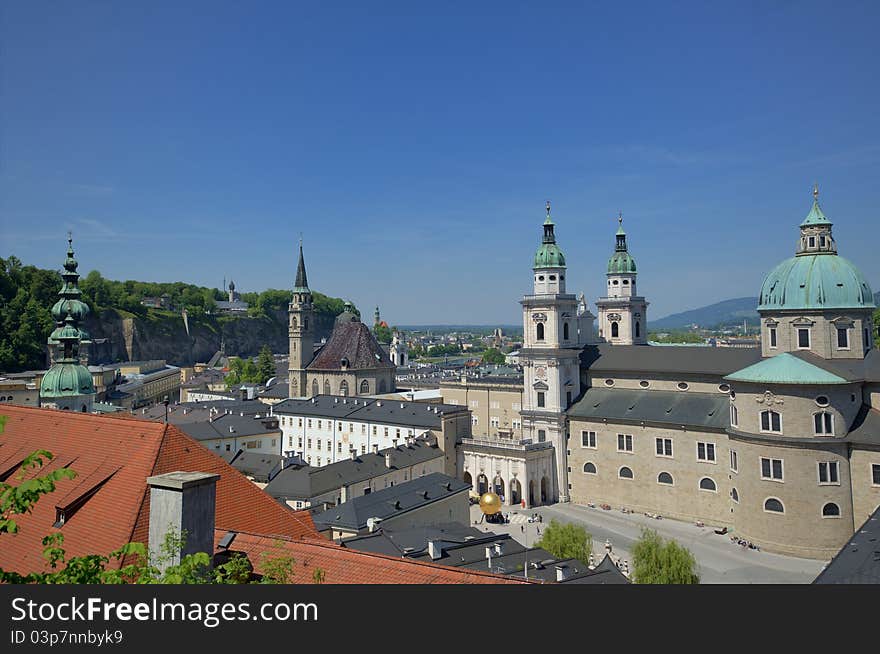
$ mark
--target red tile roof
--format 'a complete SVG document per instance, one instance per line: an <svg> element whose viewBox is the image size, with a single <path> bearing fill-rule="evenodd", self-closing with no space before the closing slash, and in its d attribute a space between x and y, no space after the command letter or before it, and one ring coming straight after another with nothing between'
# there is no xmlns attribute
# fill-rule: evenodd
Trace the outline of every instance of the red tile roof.
<svg viewBox="0 0 880 654"><path fill-rule="evenodd" d="M524 580L484 572L454 568L427 562L409 560L381 554L360 552L342 547L333 542L306 538L297 540L286 538L273 538L251 533L238 533L229 548L229 552L241 552L247 555L257 573L262 574L262 563L268 558L292 556L294 560L292 583L314 583L314 571L319 568L324 574L323 583L332 584L486 584L529 583ZM227 534L226 530L217 529L215 533L215 546Z"/></svg>
<svg viewBox="0 0 880 654"><path fill-rule="evenodd" d="M49 450L55 457L41 471L30 472L29 477L66 465L78 474L73 480L60 480L54 492L41 498L30 514L16 517L20 532L0 535L0 567L24 573L45 568L41 540L47 534L57 532L64 534L64 548L68 557L93 553L106 554L128 542L147 542L149 520L149 496L146 477L178 470L220 474L216 495L216 524L218 528L297 538L318 535L307 511L294 512L278 503L224 461L173 426L124 416L102 416L38 408L6 405L0 411L8 417L4 433L0 434L0 475L36 449ZM59 530L52 527L56 519L56 508L73 507L87 497ZM11 484L20 484L16 469L5 481Z"/></svg>

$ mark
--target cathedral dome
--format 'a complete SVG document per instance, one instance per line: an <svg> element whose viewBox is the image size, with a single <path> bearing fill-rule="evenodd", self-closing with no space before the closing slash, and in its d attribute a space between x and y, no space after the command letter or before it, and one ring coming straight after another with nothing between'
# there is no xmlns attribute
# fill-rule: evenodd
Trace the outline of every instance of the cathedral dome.
<svg viewBox="0 0 880 654"><path fill-rule="evenodd" d="M875 309L872 290L859 269L845 258L835 254L820 254L792 257L777 265L766 277L762 285L758 310L799 309Z"/></svg>
<svg viewBox="0 0 880 654"><path fill-rule="evenodd" d="M621 252L616 252L610 257L607 270L608 274L632 274L636 273L636 265L634 260L628 252L625 251Z"/></svg>
<svg viewBox="0 0 880 654"><path fill-rule="evenodd" d="M40 396L50 398L75 396L95 393L93 381L91 374L85 366L77 363L55 364L42 378L40 388Z"/></svg>
<svg viewBox="0 0 880 654"><path fill-rule="evenodd" d="M812 208L800 226L801 235L796 256L785 260L776 266L763 280L758 310L874 309L875 305L871 288L860 270L848 260L838 255L831 230L832 222L823 214L818 201L818 187L814 187Z"/></svg>
<svg viewBox="0 0 880 654"><path fill-rule="evenodd" d="M565 258L563 253L556 243L543 243L536 252L534 262L534 268L565 267Z"/></svg>

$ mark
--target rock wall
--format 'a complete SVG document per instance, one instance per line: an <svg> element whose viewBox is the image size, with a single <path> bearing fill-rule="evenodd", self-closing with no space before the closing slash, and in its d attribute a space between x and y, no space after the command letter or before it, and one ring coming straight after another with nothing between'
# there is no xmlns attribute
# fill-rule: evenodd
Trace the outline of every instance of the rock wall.
<svg viewBox="0 0 880 654"><path fill-rule="evenodd" d="M172 316L151 312L145 318L125 316L114 310L106 310L97 315L89 315L84 326L91 336L93 342L87 359L92 365L122 361L162 359L173 365L188 366L198 362L207 362L220 348L222 339L227 354L245 357L255 356L265 344L275 353L287 353L289 345L286 312L278 311L271 317L254 318L245 316L188 316L189 334L181 315ZM316 341L329 336L336 316L319 314L316 317Z"/></svg>

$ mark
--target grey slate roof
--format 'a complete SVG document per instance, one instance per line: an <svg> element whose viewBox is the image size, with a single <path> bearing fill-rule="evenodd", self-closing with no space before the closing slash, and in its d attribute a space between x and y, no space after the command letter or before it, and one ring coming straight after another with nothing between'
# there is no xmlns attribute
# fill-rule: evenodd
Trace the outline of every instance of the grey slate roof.
<svg viewBox="0 0 880 654"><path fill-rule="evenodd" d="M364 369L395 368L386 352L382 350L369 328L358 320L345 321L337 319L332 334L326 343L307 366L308 370L341 370L343 360L347 361L347 369L353 370Z"/></svg>
<svg viewBox="0 0 880 654"><path fill-rule="evenodd" d="M280 455L249 452L240 449L235 452L223 452L219 455L226 460L231 466L240 471L244 475L253 477L255 481L263 483L268 482L270 476L275 469L279 468L283 457Z"/></svg>
<svg viewBox="0 0 880 654"><path fill-rule="evenodd" d="M853 422L846 437L846 440L860 444L880 445L880 411L863 404L860 410Z"/></svg>
<svg viewBox="0 0 880 654"><path fill-rule="evenodd" d="M229 415L221 415L212 420L197 422L181 422L176 425L188 435L196 440L209 440L221 438L230 438L266 435L280 435L282 430L277 426L268 426L263 418L258 419L253 416L247 415L233 414Z"/></svg>
<svg viewBox="0 0 880 654"><path fill-rule="evenodd" d="M273 497L287 499L309 499L340 488L371 479L391 471L419 464L444 456L443 451L421 439L416 439L412 445L400 445L382 450L377 454L372 453L360 455L353 460L349 458L321 467L287 468L278 473L264 490ZM391 468L386 466L386 454L390 455Z"/></svg>
<svg viewBox="0 0 880 654"><path fill-rule="evenodd" d="M168 421L172 424L181 424L187 422L199 422L206 421L212 416L230 412L237 414L254 415L259 414L263 415L269 413L269 407L265 404L256 400L212 400L208 401L179 403L168 406ZM157 404L138 411L135 415L152 420L164 420L165 414L165 406Z"/></svg>
<svg viewBox="0 0 880 654"><path fill-rule="evenodd" d="M729 398L727 394L696 393L689 391L663 391L597 388L592 387L585 392L581 399L571 406L567 412L570 418L606 419L634 423L645 422L723 430L728 427L729 415Z"/></svg>
<svg viewBox="0 0 880 654"><path fill-rule="evenodd" d="M329 395L319 395L309 399L299 399L291 398L275 404L271 410L277 415L298 415L344 419L352 421L375 422L439 430L442 425L442 417L449 414L467 412L467 407L456 405L431 403L390 401L359 397L348 397Z"/></svg>
<svg viewBox="0 0 880 654"><path fill-rule="evenodd" d="M812 583L816 584L880 584L880 524L880 506L874 512L843 547Z"/></svg>
<svg viewBox="0 0 880 654"><path fill-rule="evenodd" d="M510 536L506 534L498 535L491 532L484 532L474 527L457 523L440 523L430 526L420 526L398 530L393 528L380 527L376 532L350 537L341 541L342 546L356 550L419 559L431 560L427 553L428 541L436 541L446 551L452 548L482 543L485 550L485 543L493 543L497 541L510 542ZM446 565L457 565L447 561L448 555L436 562Z"/></svg>
<svg viewBox="0 0 880 654"><path fill-rule="evenodd" d="M680 347L670 347L639 345L620 345L600 344L585 347L581 355L581 362L593 371L624 372L643 372L726 375L758 362L761 358L760 348L744 348Z"/></svg>
<svg viewBox="0 0 880 654"><path fill-rule="evenodd" d="M366 529L368 519L372 517L389 518L423 507L442 499L466 492L471 488L469 484L440 473L433 473L397 485L354 498L340 505L318 514L313 515L313 520L319 528L338 527L352 529Z"/></svg>

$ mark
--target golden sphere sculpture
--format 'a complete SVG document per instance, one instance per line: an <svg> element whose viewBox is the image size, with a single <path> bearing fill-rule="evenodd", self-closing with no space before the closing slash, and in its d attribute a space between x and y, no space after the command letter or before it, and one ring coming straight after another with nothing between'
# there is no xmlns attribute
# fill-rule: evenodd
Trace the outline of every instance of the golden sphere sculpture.
<svg viewBox="0 0 880 654"><path fill-rule="evenodd" d="M487 492L481 496L479 502L480 508L485 515L494 515L502 510L502 504L498 495L492 492Z"/></svg>

